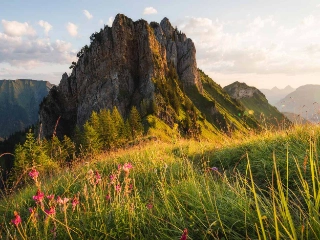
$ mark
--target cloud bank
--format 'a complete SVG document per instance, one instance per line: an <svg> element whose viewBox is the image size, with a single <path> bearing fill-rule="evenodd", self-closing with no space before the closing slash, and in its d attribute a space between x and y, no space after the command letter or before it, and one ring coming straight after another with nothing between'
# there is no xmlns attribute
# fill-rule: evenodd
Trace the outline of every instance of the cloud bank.
<svg viewBox="0 0 320 240"><path fill-rule="evenodd" d="M144 10L143 14L146 15L157 14L157 10L155 8L151 7L146 7Z"/></svg>
<svg viewBox="0 0 320 240"><path fill-rule="evenodd" d="M78 26L70 22L68 22L68 24L66 26L68 32L72 37L76 37L78 34Z"/></svg>
<svg viewBox="0 0 320 240"><path fill-rule="evenodd" d="M293 75L320 72L320 36L316 30L320 28L320 19L312 15L302 18L298 25L294 26L286 27L278 23L274 17L270 16L263 18L259 16L239 21L222 22L218 19L214 20L207 18L187 17L176 22L178 28L194 41L197 49L197 57L198 65L206 71L224 74L280 74Z"/></svg>
<svg viewBox="0 0 320 240"><path fill-rule="evenodd" d="M87 10L83 10L83 12L87 19L89 19L89 20L93 18L93 15Z"/></svg>

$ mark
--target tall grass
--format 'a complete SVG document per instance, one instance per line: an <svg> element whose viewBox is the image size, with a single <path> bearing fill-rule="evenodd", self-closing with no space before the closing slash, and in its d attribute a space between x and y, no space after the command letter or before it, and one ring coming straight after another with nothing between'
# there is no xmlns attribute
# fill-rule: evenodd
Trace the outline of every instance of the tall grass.
<svg viewBox="0 0 320 240"><path fill-rule="evenodd" d="M318 239L320 235L319 207L320 202L319 169L318 157L319 147L319 129L315 127L297 127L290 131L273 134L268 133L250 138L226 142L221 148L209 142L177 141L171 144L155 142L112 153L96 156L92 159L85 159L72 169L66 168L54 176L39 176L38 184L31 184L13 195L4 197L0 203L1 235L9 239L179 239L184 229L188 229L188 239ZM33 198L39 188L46 195L41 203L36 203ZM10 222L14 217L14 210L18 213L22 221L16 225ZM68 202L60 203L56 197L69 198ZM45 197L51 194L55 194L54 201ZM133 165L132 169L124 167L127 162ZM49 213L50 208L55 208L55 213Z"/></svg>

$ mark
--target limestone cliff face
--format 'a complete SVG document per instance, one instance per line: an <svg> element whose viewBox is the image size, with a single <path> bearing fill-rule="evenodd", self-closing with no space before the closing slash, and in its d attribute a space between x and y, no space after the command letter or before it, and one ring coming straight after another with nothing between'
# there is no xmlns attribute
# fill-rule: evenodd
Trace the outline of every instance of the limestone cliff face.
<svg viewBox="0 0 320 240"><path fill-rule="evenodd" d="M194 85L201 91L202 87L198 76L194 45L192 41L173 29L169 21L165 18L160 25L152 23L151 27L145 20L134 21L118 13L111 28L107 26L98 33L94 34L90 47L84 49L74 67L70 76L64 74L58 87L52 89L40 108L40 119L43 135L48 136L52 135L57 119L60 117L57 133L68 133L76 124L81 125L88 119L92 111L98 111L104 108L110 109L116 105L123 115L127 115L132 105L138 106L142 100L153 101L155 88L154 83L166 77L168 70L168 64L173 63L184 86L188 87Z"/></svg>
<svg viewBox="0 0 320 240"><path fill-rule="evenodd" d="M161 45L165 48L166 52L166 56L167 64L173 64L176 69L180 79L185 87L192 86L196 86L201 93L202 89L202 85L199 77L196 60L196 51L195 46L191 39L187 38L186 35L173 28L171 24L167 18L164 18L160 24L153 22L151 24L157 39Z"/></svg>

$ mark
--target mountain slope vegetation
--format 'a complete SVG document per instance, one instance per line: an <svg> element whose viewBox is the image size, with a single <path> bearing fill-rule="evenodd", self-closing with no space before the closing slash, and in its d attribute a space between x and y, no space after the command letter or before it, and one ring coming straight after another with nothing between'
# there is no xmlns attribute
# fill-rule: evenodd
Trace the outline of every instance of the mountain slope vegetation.
<svg viewBox="0 0 320 240"><path fill-rule="evenodd" d="M26 176L28 184L20 191L4 198L0 202L1 218L5 225L0 234L9 238L34 238L38 239L49 238L53 239L80 238L150 239L150 237L164 239L179 238L187 228L189 239L221 239L222 237L235 239L258 238L264 235L274 238L314 239L320 231L318 219L320 213L316 210L319 206L315 199L319 182L318 175L314 172L318 166L317 157L319 153L318 144L320 133L317 126L304 126L280 132L265 132L255 136L242 137L208 142L201 142L190 140L177 140L174 144L154 141L115 152L93 155L74 162L72 170L68 168L50 173L38 172L36 167L30 170ZM311 151L306 155L306 148Z"/></svg>
<svg viewBox="0 0 320 240"><path fill-rule="evenodd" d="M244 83L236 82L224 87L224 90L231 96L241 102L246 109L246 114L252 115L263 125L268 127L275 126L285 125L291 123L283 114L279 112L277 108L269 104L269 103L264 94L254 87L250 87Z"/></svg>
<svg viewBox="0 0 320 240"><path fill-rule="evenodd" d="M64 74L59 85L52 88L40 106L40 130L26 133L25 141L15 146L13 166L1 192L4 196L0 201L1 236L10 239L177 239L182 236L191 239L253 239L270 237L270 239L315 237L320 233L319 222L319 203L318 199L319 179L317 171L318 144L320 131L317 126L289 126L286 130L274 128L270 131L261 127L260 119L254 114L246 114L249 106L234 98L197 67L195 56L195 47L191 39L173 27L166 17L159 23L148 23L144 20L134 21L119 13L115 19L112 27L107 26L90 36L91 45L82 48L78 54L78 61L71 64L72 74ZM258 98L253 103L263 104L266 99Z"/></svg>
<svg viewBox="0 0 320 240"><path fill-rule="evenodd" d="M52 86L49 82L24 79L20 79L16 80L0 80L0 126L2 126L0 129L0 137L5 138L17 131L23 131L27 127L37 123L38 117L39 105L43 99L48 93Z"/></svg>

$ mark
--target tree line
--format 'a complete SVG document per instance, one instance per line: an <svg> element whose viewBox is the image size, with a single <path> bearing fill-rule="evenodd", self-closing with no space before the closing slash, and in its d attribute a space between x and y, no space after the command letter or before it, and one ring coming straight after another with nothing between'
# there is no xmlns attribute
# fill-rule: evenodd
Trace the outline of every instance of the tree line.
<svg viewBox="0 0 320 240"><path fill-rule="evenodd" d="M26 138L25 142L15 146L14 155L14 162L12 170L10 174L8 183L11 188L16 188L25 183L29 179L26 173L36 167L38 171L49 174L55 172L60 167L70 164L79 157L91 156L105 150L109 150L119 148L126 145L130 141L143 136L144 129L139 112L135 106L133 106L128 117L124 119L116 107L111 110L104 109L99 112L93 111L90 117L82 127L77 127L74 136L70 139L67 135L60 139L54 134L51 139L43 139L37 138L34 132L30 131L26 134Z"/></svg>

